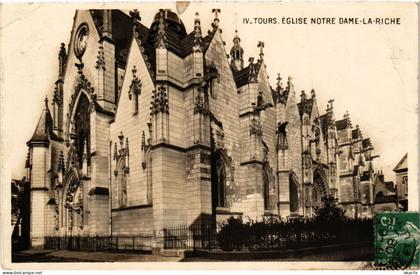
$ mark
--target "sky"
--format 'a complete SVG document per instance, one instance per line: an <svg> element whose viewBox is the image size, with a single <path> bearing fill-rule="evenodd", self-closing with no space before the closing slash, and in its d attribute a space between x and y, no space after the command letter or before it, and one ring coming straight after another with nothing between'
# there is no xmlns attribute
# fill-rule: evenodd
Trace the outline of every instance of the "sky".
<svg viewBox="0 0 420 275"><path fill-rule="evenodd" d="M281 74L285 85L289 74L293 77L297 98L304 89L308 94L312 88L316 90L319 113L324 114L329 99L333 98L336 119L340 119L347 110L354 126L359 124L364 137L370 137L376 152L381 157L376 160L375 168L384 172L387 180L396 180L392 170L405 153L415 148L417 133L417 42L416 8L414 4L403 3L382 5L378 3L335 3L314 3L240 4L230 4L192 3L180 16L189 33L193 28L194 14L198 10L204 34L209 28L214 15L211 8L220 8L220 25L228 54L236 28L245 52L244 59L246 65L250 56L258 58L257 41L265 41L264 57L271 84L275 86L277 73ZM58 70L58 52L61 41L68 44L76 8L100 8L117 6L85 6L49 4L3 5L0 18L1 62L1 132L3 159L3 171L11 177L20 179L24 174L24 166L27 150L26 143L32 135L44 104L44 97L52 93ZM356 17L401 17L401 25L294 25L272 24L244 24L244 18L280 18L284 17L299 18ZM139 9L143 25L149 26L158 8L169 8L176 10L175 3L163 4L159 7L153 3L142 5L129 4L121 7L128 11L134 8Z"/></svg>

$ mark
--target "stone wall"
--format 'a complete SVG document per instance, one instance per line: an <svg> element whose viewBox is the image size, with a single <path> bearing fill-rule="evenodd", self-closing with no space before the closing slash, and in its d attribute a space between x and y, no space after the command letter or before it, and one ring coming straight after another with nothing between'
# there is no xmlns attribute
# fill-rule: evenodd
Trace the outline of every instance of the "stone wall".
<svg viewBox="0 0 420 275"><path fill-rule="evenodd" d="M153 210L152 206L145 206L145 207L121 209L112 211L112 227L111 231L113 236L153 236Z"/></svg>

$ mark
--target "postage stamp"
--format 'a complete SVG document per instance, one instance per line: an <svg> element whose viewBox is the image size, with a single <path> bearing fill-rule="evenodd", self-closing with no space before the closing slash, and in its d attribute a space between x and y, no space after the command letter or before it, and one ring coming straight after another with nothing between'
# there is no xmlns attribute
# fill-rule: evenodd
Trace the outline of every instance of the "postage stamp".
<svg viewBox="0 0 420 275"><path fill-rule="evenodd" d="M375 265L378 267L382 267L394 269L419 268L419 262L420 237L419 224L419 212L384 212L376 214L374 218L375 220Z"/></svg>

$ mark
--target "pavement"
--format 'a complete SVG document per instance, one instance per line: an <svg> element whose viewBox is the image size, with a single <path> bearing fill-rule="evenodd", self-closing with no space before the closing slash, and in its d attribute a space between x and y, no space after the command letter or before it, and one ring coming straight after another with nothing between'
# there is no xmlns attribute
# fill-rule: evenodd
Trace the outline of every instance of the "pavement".
<svg viewBox="0 0 420 275"><path fill-rule="evenodd" d="M121 253L99 252L84 252L80 251L58 250L28 250L15 253L12 256L12 262L177 262L182 260L183 256L165 256L148 254L138 253Z"/></svg>
<svg viewBox="0 0 420 275"><path fill-rule="evenodd" d="M214 251L202 253L187 253L184 258L184 253L178 253L178 251L166 251L165 255L154 255L150 253L131 253L91 252L60 250L30 250L15 252L12 256L12 262L203 262L216 261L220 262L227 261L369 261L373 260L374 250L371 245L361 244L341 245L327 246L314 248L300 249L285 251L260 251L248 252L244 251L234 252L230 252Z"/></svg>

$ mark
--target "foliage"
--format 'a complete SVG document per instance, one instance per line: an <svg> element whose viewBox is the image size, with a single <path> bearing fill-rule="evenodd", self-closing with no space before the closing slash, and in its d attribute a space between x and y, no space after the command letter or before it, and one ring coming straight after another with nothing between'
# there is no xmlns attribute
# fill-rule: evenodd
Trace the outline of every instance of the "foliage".
<svg viewBox="0 0 420 275"><path fill-rule="evenodd" d="M322 197L322 207L316 209L316 214L315 219L319 221L337 221L344 220L346 219L345 212L338 204L338 200L332 196L328 195L330 196L326 196Z"/></svg>
<svg viewBox="0 0 420 275"><path fill-rule="evenodd" d="M343 243L367 241L373 241L373 224L371 219L349 219L345 218L323 219L283 219L276 217L263 218L262 220L258 221L249 220L245 222L240 218L231 217L226 222L222 224L217 236L219 245L221 249L226 251L239 250L269 250L290 249Z"/></svg>

